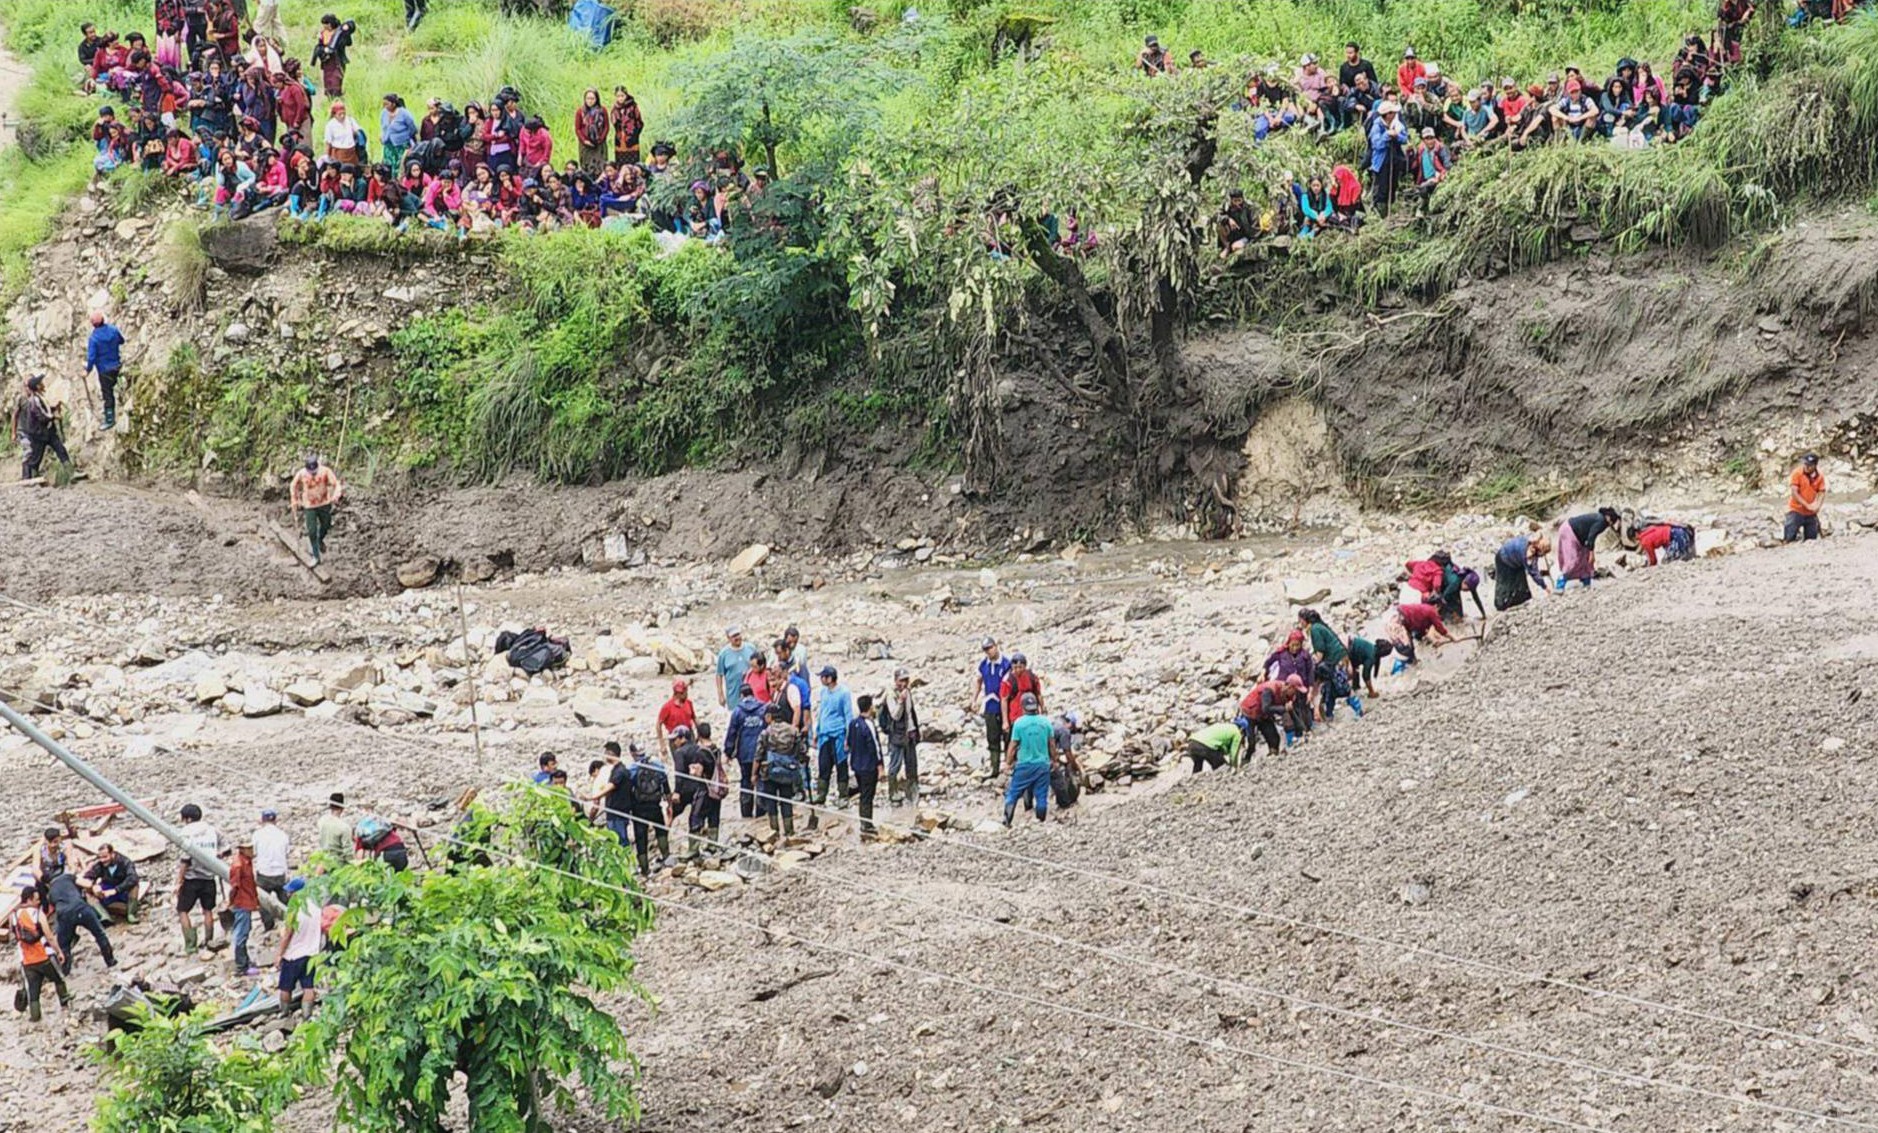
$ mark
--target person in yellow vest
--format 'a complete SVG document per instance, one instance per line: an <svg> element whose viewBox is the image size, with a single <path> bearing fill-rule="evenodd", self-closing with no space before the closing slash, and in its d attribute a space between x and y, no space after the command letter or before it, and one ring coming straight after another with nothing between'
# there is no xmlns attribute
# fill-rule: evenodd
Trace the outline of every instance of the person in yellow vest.
<svg viewBox="0 0 1878 1133"><path fill-rule="evenodd" d="M1800 466L1790 476L1790 492L1782 541L1789 543L1799 540L1817 540L1820 534L1819 513L1823 505L1826 486L1825 479L1818 469L1818 456L1810 452L1803 456Z"/></svg>

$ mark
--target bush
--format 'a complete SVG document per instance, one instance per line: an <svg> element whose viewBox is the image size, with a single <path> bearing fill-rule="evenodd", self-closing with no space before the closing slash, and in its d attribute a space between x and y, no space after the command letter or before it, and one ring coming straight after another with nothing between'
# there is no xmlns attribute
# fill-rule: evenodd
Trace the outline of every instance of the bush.
<svg viewBox="0 0 1878 1133"><path fill-rule="evenodd" d="M204 1006L190 1014L171 1017L145 1010L137 1019L137 1029L113 1032L92 1054L103 1067L111 1090L98 1100L91 1128L94 1133L270 1133L275 1119L296 1096L290 1070L283 1061L262 1051L254 1038L238 1038L226 1052L216 1049L204 1032L217 1012Z"/></svg>

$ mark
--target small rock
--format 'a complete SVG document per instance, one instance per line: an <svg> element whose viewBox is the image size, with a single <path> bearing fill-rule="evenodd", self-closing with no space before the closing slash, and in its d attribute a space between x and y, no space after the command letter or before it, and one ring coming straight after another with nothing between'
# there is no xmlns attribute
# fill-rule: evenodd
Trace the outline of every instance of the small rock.
<svg viewBox="0 0 1878 1133"><path fill-rule="evenodd" d="M1404 884L1399 891L1399 896L1403 903L1412 907L1424 904L1429 900L1432 894L1431 886L1424 881L1416 880Z"/></svg>
<svg viewBox="0 0 1878 1133"><path fill-rule="evenodd" d="M1829 754L1837 753L1845 747L1846 741L1840 737L1833 736L1823 739L1819 745L1822 752Z"/></svg>
<svg viewBox="0 0 1878 1133"><path fill-rule="evenodd" d="M418 589L428 587L436 581L441 570L441 561L434 556L422 556L399 565L396 572L400 584L407 589Z"/></svg>
<svg viewBox="0 0 1878 1133"><path fill-rule="evenodd" d="M709 892L716 892L739 884L739 877L733 873L717 870L703 870L688 879L690 883Z"/></svg>
<svg viewBox="0 0 1878 1133"><path fill-rule="evenodd" d="M764 564L771 554L771 549L767 544L751 544L729 561L727 572L735 576L748 575Z"/></svg>
<svg viewBox="0 0 1878 1133"><path fill-rule="evenodd" d="M225 682L218 674L211 672L203 674L196 682L194 689L194 699L199 704L206 704L220 700L229 694L229 690Z"/></svg>
<svg viewBox="0 0 1878 1133"><path fill-rule="evenodd" d="M1173 608L1173 602L1169 596L1161 592L1151 592L1136 599L1126 610L1124 616L1127 621L1140 621L1168 611Z"/></svg>
<svg viewBox="0 0 1878 1133"><path fill-rule="evenodd" d="M300 680L287 685L283 691L286 697L296 705L303 708L318 705L326 699L325 687L319 682L311 680Z"/></svg>
<svg viewBox="0 0 1878 1133"><path fill-rule="evenodd" d="M284 700L281 694L263 685L251 685L243 689L243 702L242 713L245 717L254 718L269 716L279 713L284 707Z"/></svg>
<svg viewBox="0 0 1878 1133"><path fill-rule="evenodd" d="M817 1075L812 1087L814 1093L825 1099L833 1099L841 1090L848 1075L848 1067L831 1059L825 1063Z"/></svg>
<svg viewBox="0 0 1878 1133"><path fill-rule="evenodd" d="M238 321L230 323L224 332L224 339L231 344L241 344L249 341L252 333L251 328L246 324Z"/></svg>

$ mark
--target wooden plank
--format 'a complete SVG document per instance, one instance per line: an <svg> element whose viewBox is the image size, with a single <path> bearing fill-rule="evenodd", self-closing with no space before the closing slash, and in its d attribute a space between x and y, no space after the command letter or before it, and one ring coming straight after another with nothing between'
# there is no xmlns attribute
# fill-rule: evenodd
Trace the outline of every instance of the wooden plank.
<svg viewBox="0 0 1878 1133"><path fill-rule="evenodd" d="M315 566L310 553L302 549L298 541L276 522L268 521L266 526L276 537L280 543L288 549L293 556L323 584L330 584L331 580L329 572L322 566Z"/></svg>
<svg viewBox="0 0 1878 1133"><path fill-rule="evenodd" d="M118 815L124 812L125 806L119 803L98 804L61 811L55 818L68 825L75 821ZM155 799L141 801L141 805L147 808L155 808Z"/></svg>

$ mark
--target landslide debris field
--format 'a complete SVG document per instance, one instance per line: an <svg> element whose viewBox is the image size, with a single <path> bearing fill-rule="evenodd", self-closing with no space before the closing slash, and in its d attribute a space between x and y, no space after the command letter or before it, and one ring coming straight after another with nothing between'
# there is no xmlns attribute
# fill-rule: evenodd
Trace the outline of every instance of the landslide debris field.
<svg viewBox="0 0 1878 1133"><path fill-rule="evenodd" d="M664 1007L640 1032L656 1129L718 1128L1413 1129L1539 1128L1533 1121L1259 1060L1293 1058L1599 1129L1868 1128L1878 1124L1870 944L1874 930L1870 660L1878 649L1878 543L1860 539L1683 564L1508 615L1465 672L1235 776L1201 776L1091 821L975 840L996 853L945 844L889 850L860 869L814 867L713 912L767 927L735 928L678 912L664 919L643 971ZM1305 1008L1234 985L1247 984L1498 1044L1738 1098L1719 1101ZM1778 1036L1630 1002L1620 995L1781 1029ZM1834 1126L1746 1104L1748 1100L1848 1117ZM1090 1014L1071 1016L963 985L969 981ZM1085 952L1091 945L1187 973L1184 977ZM827 969L833 974L763 1000L795 974ZM1498 970L1443 963L1409 946L1473 959ZM823 954L794 938L828 941L861 959ZM1613 995L1529 982L1517 970ZM1198 1045L1153 1036L1135 1026L1180 1032ZM735 1051L728 1069L699 1051Z"/></svg>
<svg viewBox="0 0 1878 1133"><path fill-rule="evenodd" d="M1004 835L944 832L918 844L856 847L851 812L813 860L713 894L664 878L651 891L669 903L639 950L654 1005L621 1001L644 1071L645 1129L1518 1129L1557 1126L1615 1130L1878 1128L1878 1048L1866 951L1874 932L1870 662L1878 647L1878 538L1853 536L1636 572L1494 619L1486 642L1433 655L1446 680L1387 678L1368 715L1237 773L1189 777L1184 764L1088 798L1068 820ZM981 819L995 804L967 769L980 757L961 707L974 638L994 629L1041 660L1047 685L1093 717L1092 755L1177 737L1236 693L1229 671L1263 655L1259 638L1287 617L1292 576L1323 574L1340 628L1381 609L1373 583L1425 538L1482 565L1498 524L1362 533L1331 546L1122 548L1084 558L850 581L778 594L805 570L775 561L760 579L726 579L717 565L544 576L466 588L471 627L537 617L588 642L598 627L674 612L686 635L705 640L726 622L802 625L812 660L833 659L867 692L898 662L925 674L936 809ZM138 718L129 725L56 717L82 753L164 811L194 799L231 836L271 803L303 844L328 790L422 815L424 801L528 771L538 750L563 750L578 769L608 734L642 735L669 676L627 664L501 692L480 773L449 689L431 718L380 706L377 695L259 717L139 685L108 691L94 666L76 702ZM75 665L155 639L172 655L205 646L232 690L378 661L382 689L397 681L392 656L445 642L456 620L448 590L334 604L181 597L228 591L211 557L200 580L157 583L179 597L67 599L14 621L11 664L58 655ZM0 1015L0 1097L32 1098L47 1128L79 1128L97 1080L75 1051L97 1025L55 1015L42 1031ZM93 793L33 751L0 743L9 846ZM198 963L171 955L172 919L160 912L120 938L129 970L161 978ZM583 728L572 711L598 685L634 725ZM107 985L87 942L74 989L90 1005ZM282 1129L329 1129L329 1106L294 1112ZM204 992L233 995L217 957Z"/></svg>

